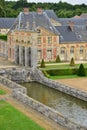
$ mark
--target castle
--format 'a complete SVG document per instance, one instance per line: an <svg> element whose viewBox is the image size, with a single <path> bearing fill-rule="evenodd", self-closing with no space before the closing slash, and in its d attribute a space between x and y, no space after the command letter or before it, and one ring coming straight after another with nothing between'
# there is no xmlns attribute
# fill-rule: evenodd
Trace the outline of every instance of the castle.
<svg viewBox="0 0 87 130"><path fill-rule="evenodd" d="M24 8L24 11L20 13L16 19L14 21L8 33L8 40L7 44L8 52L8 60L9 60L18 64L26 66L34 66L35 63L40 61L43 59L46 61L55 61L55 60L58 54L59 55L61 60L66 61L70 61L72 57L76 60L87 60L87 20L86 16L84 19L83 14L81 17L69 18L58 18L54 12L53 10L43 10L40 8L37 9L37 12L29 12L28 8Z"/></svg>

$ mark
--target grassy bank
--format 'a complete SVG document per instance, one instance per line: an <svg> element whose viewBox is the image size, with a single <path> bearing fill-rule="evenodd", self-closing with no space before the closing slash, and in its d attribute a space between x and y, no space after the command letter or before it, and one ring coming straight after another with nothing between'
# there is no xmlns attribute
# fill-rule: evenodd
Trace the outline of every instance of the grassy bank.
<svg viewBox="0 0 87 130"><path fill-rule="evenodd" d="M0 89L0 95L3 95L7 93L3 90L1 89Z"/></svg>
<svg viewBox="0 0 87 130"><path fill-rule="evenodd" d="M26 116L24 114L17 110L9 104L4 101L0 101L0 130L45 130L39 126L33 121Z"/></svg>

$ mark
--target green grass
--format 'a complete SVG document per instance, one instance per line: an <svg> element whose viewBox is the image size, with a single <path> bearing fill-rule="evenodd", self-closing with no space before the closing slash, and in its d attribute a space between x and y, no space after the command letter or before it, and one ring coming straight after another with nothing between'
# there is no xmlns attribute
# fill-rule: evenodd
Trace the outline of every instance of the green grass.
<svg viewBox="0 0 87 130"><path fill-rule="evenodd" d="M0 33L0 39L6 41L7 41L7 35L1 35Z"/></svg>
<svg viewBox="0 0 87 130"><path fill-rule="evenodd" d="M60 79L64 79L75 78L79 78L79 76L75 75L66 75L64 76L50 76L50 79L55 79L53 80Z"/></svg>
<svg viewBox="0 0 87 130"><path fill-rule="evenodd" d="M7 93L3 90L1 89L0 89L0 95L3 95Z"/></svg>
<svg viewBox="0 0 87 130"><path fill-rule="evenodd" d="M54 64L50 65L52 64L48 65L46 63L46 67L45 68L41 68L39 69L43 70L56 69L68 69L75 68L79 68L79 65L81 64L76 64L75 66L71 66L68 64L61 64L57 63L59 64ZM87 67L87 63L85 63L83 64L86 69Z"/></svg>
<svg viewBox="0 0 87 130"><path fill-rule="evenodd" d="M16 109L6 102L4 101L0 101L0 130L46 130L42 128L33 121L26 116L22 113Z"/></svg>
<svg viewBox="0 0 87 130"><path fill-rule="evenodd" d="M64 79L73 78L77 78L80 76L77 76L77 72L80 65L81 64L75 64L75 66L70 66L69 63L65 64L61 64L59 63L53 64L53 63L49 65L47 63L45 68L39 68L43 71L47 71L45 72L49 74L49 78L52 79ZM87 76L87 63L85 63L83 64L85 69L86 69L86 78Z"/></svg>

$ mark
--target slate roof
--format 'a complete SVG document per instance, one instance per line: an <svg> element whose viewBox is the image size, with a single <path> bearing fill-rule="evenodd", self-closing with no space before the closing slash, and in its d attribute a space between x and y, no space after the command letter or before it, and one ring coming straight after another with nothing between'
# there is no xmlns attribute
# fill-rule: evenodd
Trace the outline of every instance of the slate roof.
<svg viewBox="0 0 87 130"><path fill-rule="evenodd" d="M71 43L76 42L87 42L87 26L83 25L85 26L74 26L74 30L72 31L69 26L56 26L56 29L59 31L60 35L60 43L69 43L73 42Z"/></svg>
<svg viewBox="0 0 87 130"><path fill-rule="evenodd" d="M42 27L53 33L57 33L56 34L58 33L55 27L52 25L48 16L46 13L46 12L39 13L37 12L30 12L27 14L26 14L22 12L21 12L15 21L15 22L12 27L11 30L18 30L33 31L37 31L35 30L39 27Z"/></svg>
<svg viewBox="0 0 87 130"><path fill-rule="evenodd" d="M14 22L15 20L15 18L0 18L0 29L4 29L2 28L6 29L10 28Z"/></svg>
<svg viewBox="0 0 87 130"><path fill-rule="evenodd" d="M87 18L87 13L83 13L79 16L82 18Z"/></svg>
<svg viewBox="0 0 87 130"><path fill-rule="evenodd" d="M83 26L81 25L86 25L87 21L87 18L59 18L58 20L61 24L62 22L62 26L67 26L69 22L70 21L74 22L74 25L78 25Z"/></svg>
<svg viewBox="0 0 87 130"><path fill-rule="evenodd" d="M50 19L55 19L53 20L58 21L58 17L57 16L53 10L45 10L46 13Z"/></svg>

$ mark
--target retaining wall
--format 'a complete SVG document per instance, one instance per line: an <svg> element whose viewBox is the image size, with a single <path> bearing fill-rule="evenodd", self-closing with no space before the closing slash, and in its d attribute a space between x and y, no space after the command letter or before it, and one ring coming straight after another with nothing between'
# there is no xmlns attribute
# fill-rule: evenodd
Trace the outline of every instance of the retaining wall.
<svg viewBox="0 0 87 130"><path fill-rule="evenodd" d="M86 101L87 101L87 92L86 92L76 89L72 87L70 87L64 84L59 83L50 79L45 77L41 71L37 69L32 69L32 76L33 80L47 86L55 89L65 93L73 96L83 100Z"/></svg>
<svg viewBox="0 0 87 130"><path fill-rule="evenodd" d="M24 87L23 87L20 85L12 81L1 76L0 77L0 83L8 87L9 88L11 88L13 90L19 91L23 93L23 94L27 94L27 89Z"/></svg>
<svg viewBox="0 0 87 130"><path fill-rule="evenodd" d="M73 122L66 117L62 115L58 112L53 109L49 108L51 107L46 106L43 104L27 96L27 92L26 88L21 86L21 85L14 83L14 82L7 79L1 76L0 77L0 83L1 83L6 86L12 89L13 91L13 92L12 96L21 102L29 107L31 107L39 112L43 114L57 123L58 123L70 129L71 130L87 130L87 128L85 128L85 127L75 123L76 122Z"/></svg>
<svg viewBox="0 0 87 130"><path fill-rule="evenodd" d="M68 128L70 130L87 130L87 128L75 123L76 122L73 122L66 117L65 117L58 112L53 109L52 109L49 107L48 107L41 103L31 98L26 95L21 93L22 92L16 91L14 89L13 96L13 97L17 99L23 103L24 104L28 106L29 107L31 107L39 112L43 114L47 117L51 119L57 123Z"/></svg>

